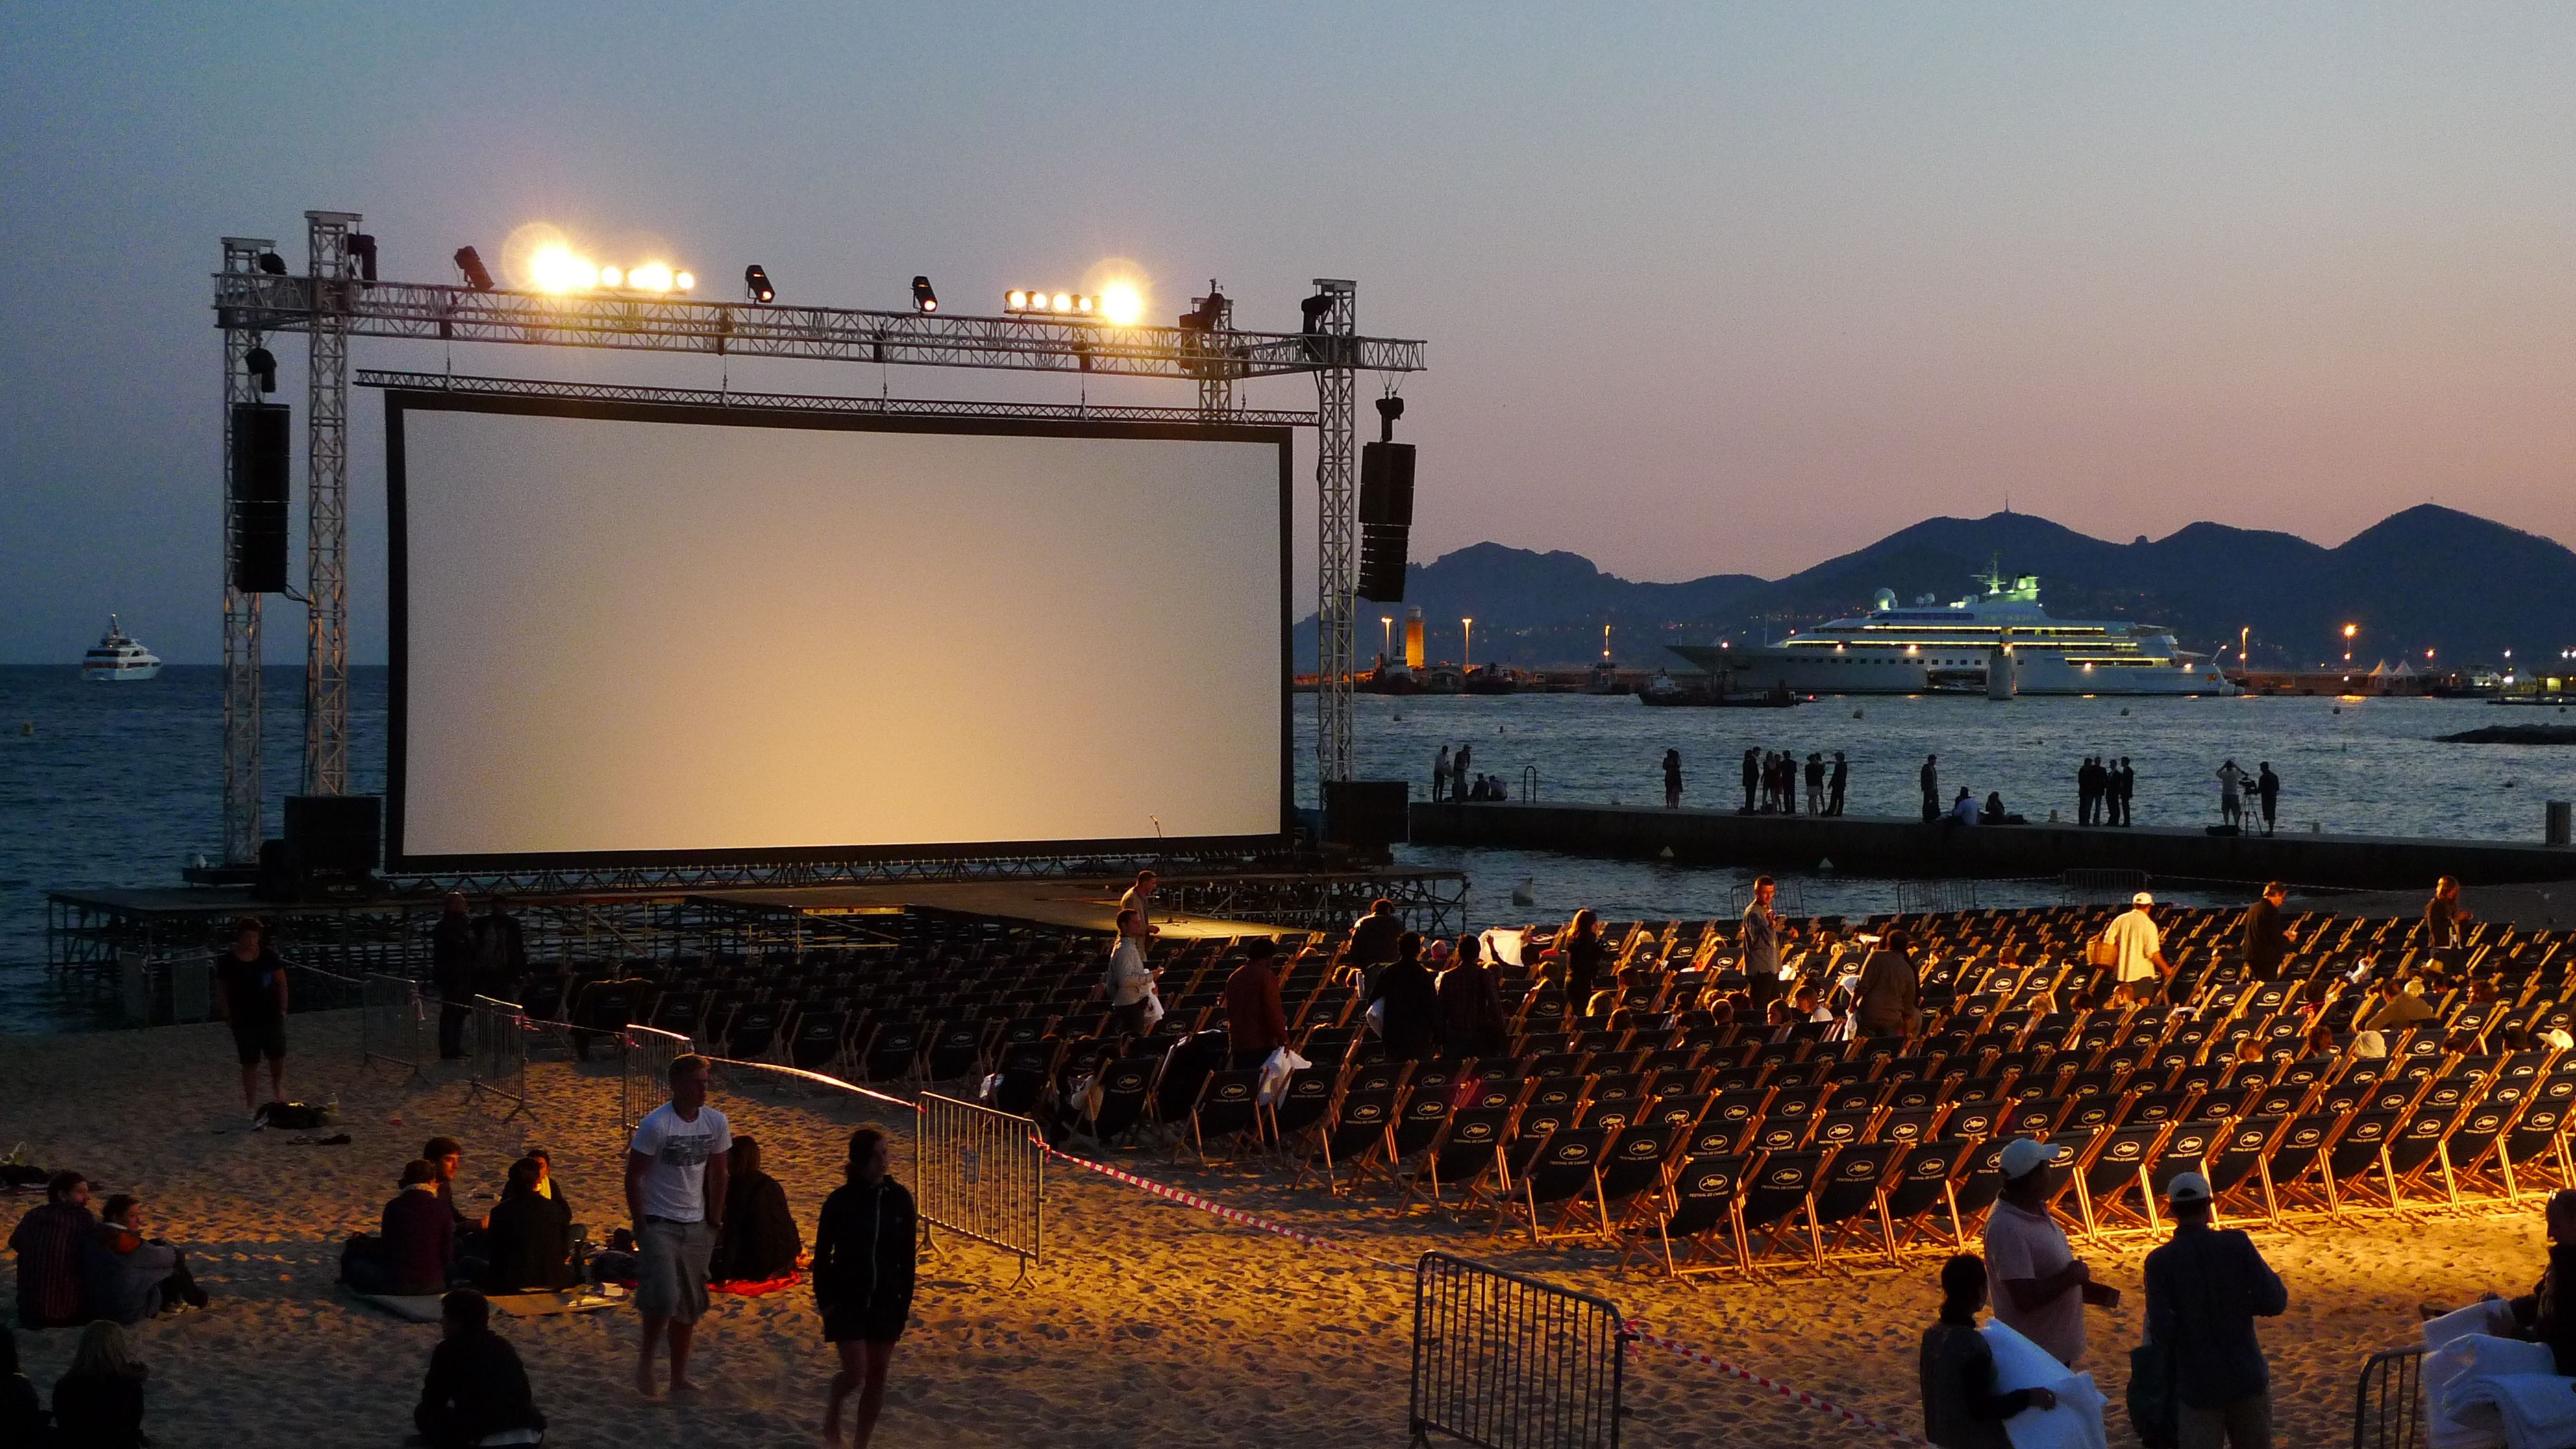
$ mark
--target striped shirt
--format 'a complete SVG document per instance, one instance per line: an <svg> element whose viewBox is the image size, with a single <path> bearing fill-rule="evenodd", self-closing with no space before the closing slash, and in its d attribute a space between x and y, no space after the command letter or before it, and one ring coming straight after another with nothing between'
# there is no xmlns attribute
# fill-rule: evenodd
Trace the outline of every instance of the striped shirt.
<svg viewBox="0 0 2576 1449"><path fill-rule="evenodd" d="M8 1246L18 1254L18 1302L21 1324L36 1322L58 1323L80 1317L81 1293L77 1269L78 1246L96 1233L97 1220L86 1206L73 1203L48 1203L27 1212L11 1235Z"/></svg>

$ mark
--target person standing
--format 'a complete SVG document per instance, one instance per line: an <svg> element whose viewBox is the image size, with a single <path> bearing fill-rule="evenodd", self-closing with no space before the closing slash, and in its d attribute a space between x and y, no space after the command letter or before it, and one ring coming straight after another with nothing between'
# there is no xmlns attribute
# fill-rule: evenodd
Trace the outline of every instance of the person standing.
<svg viewBox="0 0 2576 1449"><path fill-rule="evenodd" d="M1922 817L1927 824L1937 821L1942 816L1942 808L1939 796L1939 783L1937 767L1937 755L1928 755L1919 773Z"/></svg>
<svg viewBox="0 0 2576 1449"><path fill-rule="evenodd" d="M1431 784L1431 801L1439 804L1447 794L1451 770L1451 750L1445 741L1439 748L1432 773Z"/></svg>
<svg viewBox="0 0 2576 1449"><path fill-rule="evenodd" d="M2124 827L2133 825L2132 804L2136 776L2128 757L2120 757L2117 767L2109 773L2108 783L2114 808L2112 824Z"/></svg>
<svg viewBox="0 0 2576 1449"><path fill-rule="evenodd" d="M1105 989L1110 1008L1110 1024L1116 1032L1132 1037L1144 1035L1147 1030L1147 1000L1157 974L1146 966L1143 955L1143 926L1136 909L1122 907L1116 918L1117 935L1107 966Z"/></svg>
<svg viewBox="0 0 2576 1449"><path fill-rule="evenodd" d="M1669 748L1663 753L1662 764L1666 808L1678 808L1683 792L1682 758L1676 748Z"/></svg>
<svg viewBox="0 0 2576 1449"><path fill-rule="evenodd" d="M2281 781L2267 760L2258 764L2256 790L2262 814L2265 834L2269 835L2275 832Z"/></svg>
<svg viewBox="0 0 2576 1449"><path fill-rule="evenodd" d="M1394 959L1404 924L1389 899L1380 898L1372 902L1370 912L1355 923L1351 930L1345 964L1365 974Z"/></svg>
<svg viewBox="0 0 2576 1449"><path fill-rule="evenodd" d="M2135 893L2131 909L2114 919L2103 935L2113 951L2113 974L2115 982L2139 1003L2153 998L2159 977L2171 975L2173 969L2161 954L2161 933L2150 915L2154 900L2148 892Z"/></svg>
<svg viewBox="0 0 2576 1449"><path fill-rule="evenodd" d="M1602 967L1609 952L1600 937L1600 923L1596 912L1587 907L1577 910L1556 947L1565 998L1565 1015L1570 1025L1587 1014L1591 998L1599 986Z"/></svg>
<svg viewBox="0 0 2576 1449"><path fill-rule="evenodd" d="M1222 991L1231 1066L1238 1070L1258 1069L1273 1052L1287 1043L1287 1028L1278 977L1272 965L1276 944L1269 936L1256 936L1245 945L1246 960L1229 975Z"/></svg>
<svg viewBox="0 0 2576 1449"><path fill-rule="evenodd" d="M236 1050L245 1111L258 1123L258 1063L264 1057L268 1065L271 1101L284 1102L285 1023L289 1003L286 966L269 947L265 924L250 916L236 921L234 946L216 957L214 1001L220 1015L227 1021Z"/></svg>
<svg viewBox="0 0 2576 1449"><path fill-rule="evenodd" d="M2251 978L2266 981L2277 979L2282 964L2292 948L2291 933L2283 918L2281 909L2286 899L2286 888L2280 881L2266 883L2256 902L2248 908L2242 923L2241 954Z"/></svg>
<svg viewBox="0 0 2576 1449"><path fill-rule="evenodd" d="M1152 915L1158 884L1157 874L1149 868L1138 872L1133 883L1122 895L1119 902L1119 910L1133 910L1137 915L1143 937L1150 938L1159 934Z"/></svg>
<svg viewBox="0 0 2576 1449"><path fill-rule="evenodd" d="M14 1228L7 1245L17 1255L16 1322L21 1329L73 1326L85 1321L79 1263L82 1246L95 1237L99 1226L89 1206L90 1184L78 1172L60 1171L47 1180L45 1204L29 1210Z"/></svg>
<svg viewBox="0 0 2576 1449"><path fill-rule="evenodd" d="M1776 882L1766 875L1757 877L1739 929L1739 968L1747 979L1751 1008L1757 1021L1767 1019L1769 1005L1780 997L1781 924L1773 904L1776 894Z"/></svg>
<svg viewBox="0 0 2576 1449"><path fill-rule="evenodd" d="M1372 986L1371 1003L1381 1008L1380 1033L1388 1059L1397 1062L1417 1061L1432 1055L1439 1040L1439 1014L1435 980L1421 961L1422 939L1418 933L1407 931L1400 937L1397 959L1379 972Z"/></svg>
<svg viewBox="0 0 2576 1449"><path fill-rule="evenodd" d="M1748 748L1744 753L1742 765L1742 783L1744 798L1743 813L1753 813L1756 808L1757 790L1762 779L1761 754L1758 748Z"/></svg>
<svg viewBox="0 0 2576 1449"><path fill-rule="evenodd" d="M442 914L431 931L432 984L440 996L439 1054L442 1060L458 1060L467 1054L462 1040L474 990L476 959L475 927L465 895L452 891L445 898Z"/></svg>
<svg viewBox="0 0 2576 1449"><path fill-rule="evenodd" d="M2201 1173L2184 1172L2173 1179L2167 1193L2176 1228L2170 1241L2149 1253L2144 1266L2147 1341L2170 1354L2180 1449L2271 1449L2271 1426L2268 1369L2252 1320L2282 1314L2287 1308L2286 1288L2243 1231L2213 1229L2211 1187Z"/></svg>
<svg viewBox="0 0 2576 1449"><path fill-rule="evenodd" d="M1459 936L1451 965L1441 973L1435 985L1447 1054L1460 1059L1490 1057L1503 1051L1508 1024L1501 997L1501 973L1498 965L1483 958L1481 937L1472 933Z"/></svg>
<svg viewBox="0 0 2576 1449"><path fill-rule="evenodd" d="M2059 1150L2027 1138L2015 1138L2004 1147L1999 1165L2005 1184L1983 1230L1983 1253L1996 1286L1993 1317L2023 1335L2071 1369L2079 1367L2087 1344L2082 1310L2087 1302L2116 1305L2117 1291L2094 1287L2088 1266L2074 1254L2047 1206L2059 1183L2051 1166Z"/></svg>
<svg viewBox="0 0 2576 1449"><path fill-rule="evenodd" d="M1461 743L1453 758L1451 798L1453 802L1464 800L1467 794L1470 776L1471 744Z"/></svg>
<svg viewBox="0 0 2576 1449"><path fill-rule="evenodd" d="M2216 773L2221 787L2220 805L2223 825L2229 827L2242 827L2242 787L2245 775L2232 759L2227 759Z"/></svg>
<svg viewBox="0 0 2576 1449"><path fill-rule="evenodd" d="M2078 794L2077 822L2078 826L2092 826L2101 799L2103 770L2097 757L2084 757L2075 775Z"/></svg>
<svg viewBox="0 0 2576 1449"><path fill-rule="evenodd" d="M1830 796L1826 814L1832 816L1844 815L1849 766L1844 751L1834 752L1830 778Z"/></svg>
<svg viewBox="0 0 2576 1449"><path fill-rule="evenodd" d="M2455 950L2463 944L2464 925L2471 919L2461 900L2461 884L2455 877L2440 876L2423 915L2426 927L2424 944L2426 950Z"/></svg>
<svg viewBox="0 0 2576 1449"><path fill-rule="evenodd" d="M917 1267L917 1221L912 1194L892 1179L886 1134L864 1126L849 1136L844 1185L832 1192L821 1209L812 1262L813 1290L826 1341L835 1348L841 1366L830 1383L824 1430L826 1443L841 1444L840 1419L843 1406L856 1391L853 1449L866 1449L881 1410L892 1354L908 1323Z"/></svg>
<svg viewBox="0 0 2576 1449"><path fill-rule="evenodd" d="M1985 1264L1977 1255L1961 1253L1948 1259L1939 1276L1944 1297L1936 1324L1923 1335L1918 1357L1918 1380L1925 1417L1925 1438L1941 1449L2011 1449L2004 1423L2029 1408L2054 1409L2056 1396L2043 1386L1998 1393L1992 1350L1977 1327L1976 1313L1987 1301L1988 1282Z"/></svg>
<svg viewBox="0 0 2576 1449"><path fill-rule="evenodd" d="M1810 752L1804 767L1806 791L1806 814L1820 816L1825 813L1824 789L1825 769L1821 752Z"/></svg>
<svg viewBox="0 0 2576 1449"><path fill-rule="evenodd" d="M635 1387L648 1398L657 1393L652 1364L657 1344L667 1338L671 1392L697 1391L687 1372L694 1326L707 1307L707 1279L714 1240L722 1230L732 1136L725 1114L706 1103L711 1067L707 1058L690 1054L675 1058L668 1069L669 1100L646 1115L632 1134L624 1171L625 1197L639 1246L639 1282L635 1300L642 1328Z"/></svg>
<svg viewBox="0 0 2576 1449"><path fill-rule="evenodd" d="M509 913L507 897L496 892L488 901L486 915L475 922L475 965L473 990L479 994L514 1000L522 994L520 987L527 974L527 952L523 927L516 917Z"/></svg>
<svg viewBox="0 0 2576 1449"><path fill-rule="evenodd" d="M441 1298L442 1337L431 1356L414 1419L422 1440L432 1449L467 1449L494 1436L524 1431L541 1436L548 1422L535 1406L529 1378L513 1347L489 1327L490 1300L473 1289L456 1289Z"/></svg>
<svg viewBox="0 0 2576 1449"><path fill-rule="evenodd" d="M1864 963L1856 990L1855 1019L1861 1036L1911 1036L1919 1023L1919 976L1910 956L1910 941L1904 929L1888 929Z"/></svg>

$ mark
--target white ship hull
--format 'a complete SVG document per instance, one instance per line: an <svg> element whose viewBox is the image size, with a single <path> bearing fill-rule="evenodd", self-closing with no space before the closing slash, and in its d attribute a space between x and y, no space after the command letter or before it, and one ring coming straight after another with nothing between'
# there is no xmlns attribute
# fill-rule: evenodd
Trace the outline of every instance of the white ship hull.
<svg viewBox="0 0 2576 1449"><path fill-rule="evenodd" d="M156 677L163 667L159 660L153 659L146 662L123 661L111 664L83 663L83 677L94 681L113 682L148 680Z"/></svg>
<svg viewBox="0 0 2576 1449"><path fill-rule="evenodd" d="M1736 690L1762 690L1780 686L1796 694L1905 695L1932 693L1987 694L1987 651L1968 648L1908 656L1899 649L1860 647L1841 650L1806 648L1719 649L1707 646L1671 646L1672 651L1703 670L1731 672ZM2023 695L2232 695L2238 692L2215 665L2201 659L2121 661L2075 665L2041 651L2015 650L2013 692Z"/></svg>

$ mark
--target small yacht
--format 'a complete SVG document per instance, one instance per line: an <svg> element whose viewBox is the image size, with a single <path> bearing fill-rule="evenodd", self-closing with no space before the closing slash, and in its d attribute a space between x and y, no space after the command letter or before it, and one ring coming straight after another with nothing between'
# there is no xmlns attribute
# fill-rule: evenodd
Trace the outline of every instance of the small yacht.
<svg viewBox="0 0 2576 1449"><path fill-rule="evenodd" d="M86 651L82 664L84 678L105 681L151 680L160 672L163 662L135 639L123 633L116 615L111 614L110 628L97 645Z"/></svg>

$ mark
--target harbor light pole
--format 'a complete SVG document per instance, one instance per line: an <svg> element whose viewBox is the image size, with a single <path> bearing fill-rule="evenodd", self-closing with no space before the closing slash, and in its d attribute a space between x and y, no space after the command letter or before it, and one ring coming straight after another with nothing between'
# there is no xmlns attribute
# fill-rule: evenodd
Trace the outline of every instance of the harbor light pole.
<svg viewBox="0 0 2576 1449"><path fill-rule="evenodd" d="M1469 617L1462 617L1462 673L1472 670L1472 628L1473 618Z"/></svg>

